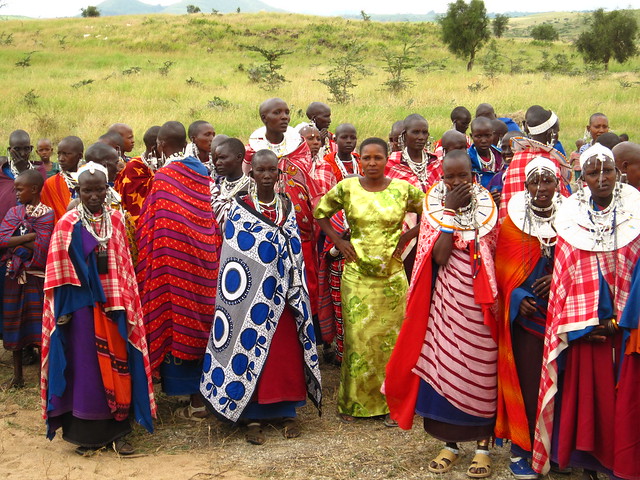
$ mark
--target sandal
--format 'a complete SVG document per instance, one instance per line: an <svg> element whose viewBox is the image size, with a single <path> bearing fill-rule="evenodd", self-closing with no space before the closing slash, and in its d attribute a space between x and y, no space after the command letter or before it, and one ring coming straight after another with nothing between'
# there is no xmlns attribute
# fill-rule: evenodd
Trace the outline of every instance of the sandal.
<svg viewBox="0 0 640 480"><path fill-rule="evenodd" d="M266 441L266 437L259 422L251 422L247 424L247 431L245 435L246 441L254 445L263 445Z"/></svg>
<svg viewBox="0 0 640 480"><path fill-rule="evenodd" d="M286 418L283 422L283 429L282 431L284 438L288 439L297 438L302 434L299 422L293 418Z"/></svg>
<svg viewBox="0 0 640 480"><path fill-rule="evenodd" d="M179 408L175 411L175 415L183 419L190 420L196 422L202 422L209 416L205 407L207 406L193 407L190 402L187 406Z"/></svg>
<svg viewBox="0 0 640 480"><path fill-rule="evenodd" d="M477 449L474 457L467 471L467 476L471 478L488 478L491 474L491 461L488 450L481 449ZM483 469L483 473L479 471Z"/></svg>
<svg viewBox="0 0 640 480"><path fill-rule="evenodd" d="M459 458L459 449L454 448L445 446L434 459L430 462L428 466L428 470L433 473L445 473L451 470L454 465L458 462Z"/></svg>
<svg viewBox="0 0 640 480"><path fill-rule="evenodd" d="M96 454L96 452L100 449L90 447L78 446L74 451L77 455L85 457L90 457Z"/></svg>
<svg viewBox="0 0 640 480"><path fill-rule="evenodd" d="M135 452L135 450L131 444L124 438L119 438L112 443L112 447L115 452L120 455L124 456L133 455Z"/></svg>
<svg viewBox="0 0 640 480"><path fill-rule="evenodd" d="M384 423L383 421L384 426L392 428L394 427L398 427L398 423L390 417L390 414L387 414L384 418Z"/></svg>
<svg viewBox="0 0 640 480"><path fill-rule="evenodd" d="M338 417L341 422L345 424L353 424L355 421L355 417L352 416L347 414L338 414Z"/></svg>

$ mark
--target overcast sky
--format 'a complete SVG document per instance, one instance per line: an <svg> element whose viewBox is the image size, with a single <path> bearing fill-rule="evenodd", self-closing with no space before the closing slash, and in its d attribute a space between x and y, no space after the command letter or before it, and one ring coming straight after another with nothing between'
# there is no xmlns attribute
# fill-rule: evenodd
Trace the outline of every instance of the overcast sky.
<svg viewBox="0 0 640 480"><path fill-rule="evenodd" d="M316 2L301 2L297 0L262 0L271 5L292 12L320 14L328 15L341 13L345 11L358 12L362 9L369 13L426 13L432 10L439 12L444 12L450 0L433 0L429 1L419 0L352 0L348 3L343 0L324 0ZM507 11L521 11L538 12L559 10L565 11L580 10L591 10L603 7L608 9L625 8L640 8L640 0L628 0L624 1L612 0L564 0L560 2L556 0L538 0L534 2L514 2L510 0L485 0L485 4L489 12L499 13ZM22 15L34 17L78 16L81 7L99 4L101 0L0 0L0 4L6 3L6 6L0 9L0 14L11 15ZM141 0L145 3L166 5L177 2L177 0Z"/></svg>

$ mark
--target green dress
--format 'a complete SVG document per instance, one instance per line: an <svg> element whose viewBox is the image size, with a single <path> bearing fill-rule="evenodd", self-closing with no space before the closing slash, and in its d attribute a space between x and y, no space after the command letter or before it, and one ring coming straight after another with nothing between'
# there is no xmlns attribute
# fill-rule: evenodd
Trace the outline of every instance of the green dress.
<svg viewBox="0 0 640 480"><path fill-rule="evenodd" d="M404 316L408 283L402 261L392 256L402 233L403 220L407 212L421 213L424 194L421 190L402 180L393 179L385 190L378 192L369 192L362 187L359 178L351 177L340 182L321 199L314 213L315 218L329 218L339 210L344 209L351 233L351 241L358 258L357 262L345 263L341 284L342 306L344 326L344 351L337 405L339 413L359 417L383 416L389 412L385 398L380 392L385 373L385 368L396 341Z"/></svg>

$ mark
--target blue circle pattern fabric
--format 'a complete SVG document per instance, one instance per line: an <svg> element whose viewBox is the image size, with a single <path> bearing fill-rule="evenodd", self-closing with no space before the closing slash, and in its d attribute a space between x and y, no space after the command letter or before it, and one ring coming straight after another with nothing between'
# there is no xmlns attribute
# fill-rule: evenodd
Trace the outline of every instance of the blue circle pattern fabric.
<svg viewBox="0 0 640 480"><path fill-rule="evenodd" d="M203 365L200 390L205 399L219 415L233 422L238 421L243 411L250 402L266 360L277 323L286 305L290 306L295 316L299 340L303 348L307 389L310 398L319 409L321 402L320 373L301 249L301 243L293 209L289 207L289 213L283 226L277 227L266 221L243 203L234 201L228 215L220 262L215 314Z"/></svg>

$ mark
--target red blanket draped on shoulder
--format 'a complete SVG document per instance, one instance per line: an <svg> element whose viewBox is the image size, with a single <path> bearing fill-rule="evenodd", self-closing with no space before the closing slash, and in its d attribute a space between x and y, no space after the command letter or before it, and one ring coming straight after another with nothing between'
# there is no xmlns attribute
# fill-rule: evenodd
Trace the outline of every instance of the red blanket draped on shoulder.
<svg viewBox="0 0 640 480"><path fill-rule="evenodd" d="M129 160L122 171L118 175L115 181L114 188L121 196L122 207L129 213L134 224L136 226L141 213L144 201L150 191L154 176L153 171L142 161L141 157L134 157Z"/></svg>
<svg viewBox="0 0 640 480"><path fill-rule="evenodd" d="M514 443L527 450L531 450L529 428L513 352L510 318L510 301L513 290L519 287L530 275L541 256L539 241L535 238L525 234L507 217L500 229L495 258L496 278L501 305L500 314L497 321L499 354L498 359L498 395L497 416L495 430L496 437L511 439Z"/></svg>
<svg viewBox="0 0 640 480"><path fill-rule="evenodd" d="M213 319L218 267L218 251L221 240L211 207L210 177L199 173L189 166L190 161L197 167L196 160L187 158L183 161L175 161L157 171L151 191L146 200L140 218L140 228L138 232L139 260L136 270L141 293L145 324L147 331L152 369L157 369L167 353L184 360L194 360L203 357Z"/></svg>
<svg viewBox="0 0 640 480"><path fill-rule="evenodd" d="M386 376L384 390L391 417L398 422L399 428L411 430L420 382L420 377L413 372L422 348L427 328L433 283L432 251L440 232L434 229L423 216L420 229L416 259L409 290L405 318L395 346L386 368ZM480 247L481 260L479 270L474 281L474 298L476 303L482 306L486 325L491 329L492 337L496 338L495 319L493 310L495 299L492 282L495 286L493 275L492 244L495 240L495 230L480 239ZM468 242L470 262L475 254L474 242ZM456 246L465 243L460 239L455 239ZM426 201L423 211L428 211Z"/></svg>

